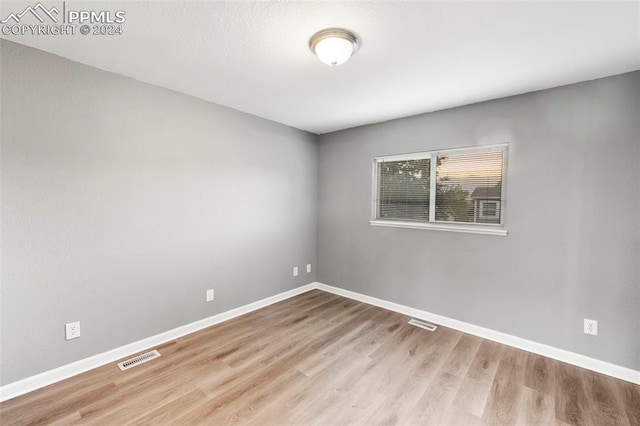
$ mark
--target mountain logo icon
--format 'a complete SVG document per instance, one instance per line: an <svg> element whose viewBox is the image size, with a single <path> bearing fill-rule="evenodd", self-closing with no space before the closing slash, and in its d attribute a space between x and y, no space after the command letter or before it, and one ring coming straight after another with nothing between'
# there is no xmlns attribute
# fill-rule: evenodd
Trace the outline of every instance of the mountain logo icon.
<svg viewBox="0 0 640 426"><path fill-rule="evenodd" d="M59 10L55 6L48 9L39 2L34 6L29 6L20 13L13 13L9 14L6 18L0 21L0 23L5 24L12 20L16 23L19 23L22 18L26 15L30 14L34 16L40 23L44 23L46 16L56 24L59 20L53 15L59 13Z"/></svg>

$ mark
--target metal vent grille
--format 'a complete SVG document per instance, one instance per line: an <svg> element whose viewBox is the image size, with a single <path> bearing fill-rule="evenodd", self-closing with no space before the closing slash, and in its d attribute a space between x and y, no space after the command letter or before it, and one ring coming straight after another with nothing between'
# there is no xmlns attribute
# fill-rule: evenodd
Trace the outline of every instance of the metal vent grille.
<svg viewBox="0 0 640 426"><path fill-rule="evenodd" d="M153 350L153 351L143 354L122 362L117 364L119 368L123 371L141 364L156 358L160 356L160 354L157 350Z"/></svg>
<svg viewBox="0 0 640 426"><path fill-rule="evenodd" d="M419 327L432 332L436 330L438 326L419 320L415 319L411 319L408 323L415 326Z"/></svg>

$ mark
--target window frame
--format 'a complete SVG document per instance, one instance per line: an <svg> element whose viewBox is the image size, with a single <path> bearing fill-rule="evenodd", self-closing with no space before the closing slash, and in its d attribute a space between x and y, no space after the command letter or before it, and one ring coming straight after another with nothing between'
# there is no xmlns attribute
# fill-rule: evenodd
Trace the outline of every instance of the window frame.
<svg viewBox="0 0 640 426"><path fill-rule="evenodd" d="M506 199L506 183L509 143L436 150L394 155L378 156L373 158L372 177L372 188L370 225L375 226L395 227L415 229L423 229L480 234L506 236L508 232L505 225ZM501 200L496 200L500 205L500 223L495 224L489 223L468 223L439 221L435 220L435 213L437 157L441 155L484 152L494 152L502 150L502 189ZM430 159L430 202L429 222L421 221L379 219L378 164L386 162L426 159Z"/></svg>

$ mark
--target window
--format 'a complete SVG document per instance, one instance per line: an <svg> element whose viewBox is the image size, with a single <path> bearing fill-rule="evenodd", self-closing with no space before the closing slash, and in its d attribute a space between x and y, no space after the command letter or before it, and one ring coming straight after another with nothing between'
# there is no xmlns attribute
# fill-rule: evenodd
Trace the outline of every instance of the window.
<svg viewBox="0 0 640 426"><path fill-rule="evenodd" d="M447 150L381 157L374 158L374 168L372 225L438 229L466 232L506 235L504 227L504 181L508 145L489 146Z"/></svg>
<svg viewBox="0 0 640 426"><path fill-rule="evenodd" d="M480 200L480 204L479 209L480 213L478 217L479 218L495 219L499 219L499 201L488 201Z"/></svg>

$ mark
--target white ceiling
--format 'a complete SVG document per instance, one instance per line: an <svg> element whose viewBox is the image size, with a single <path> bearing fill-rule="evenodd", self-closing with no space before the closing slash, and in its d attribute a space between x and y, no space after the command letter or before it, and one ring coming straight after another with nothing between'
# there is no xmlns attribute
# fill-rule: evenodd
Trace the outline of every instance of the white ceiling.
<svg viewBox="0 0 640 426"><path fill-rule="evenodd" d="M623 2L609 1L574 2L560 1L262 1L179 1L93 2L68 0L66 8L96 10L126 10L123 36L1 36L89 65L131 77L318 134L361 125L632 71L640 69L640 1ZM307 48L310 35L326 27L343 27L355 32L362 40L361 48L348 63L333 69L319 62ZM0 8L2 18L38 1L10 2L2 1ZM47 6L62 2L42 0Z"/></svg>

